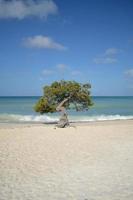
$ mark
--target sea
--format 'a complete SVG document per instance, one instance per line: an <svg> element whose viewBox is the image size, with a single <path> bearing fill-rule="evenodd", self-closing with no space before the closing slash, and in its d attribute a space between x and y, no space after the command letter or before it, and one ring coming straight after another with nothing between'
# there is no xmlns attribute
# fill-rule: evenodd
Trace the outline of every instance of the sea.
<svg viewBox="0 0 133 200"><path fill-rule="evenodd" d="M133 96L94 96L92 98L94 105L87 111L78 111L78 112L72 109L68 110L68 114L70 122L82 122L97 121L120 120L133 119ZM48 114L44 114L42 115L34 111L34 106L40 97L35 96L31 97L19 96L20 97L17 96L13 97L0 97L0 123L55 123L59 120L60 114L58 113Z"/></svg>

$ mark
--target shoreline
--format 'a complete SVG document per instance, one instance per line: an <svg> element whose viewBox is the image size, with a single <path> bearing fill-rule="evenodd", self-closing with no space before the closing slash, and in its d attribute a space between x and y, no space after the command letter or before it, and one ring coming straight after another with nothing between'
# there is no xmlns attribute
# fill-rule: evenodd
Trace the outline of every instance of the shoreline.
<svg viewBox="0 0 133 200"><path fill-rule="evenodd" d="M113 125L123 124L127 124L129 123L133 125L133 119L118 119L114 120L107 120L91 121L75 122L70 122L70 126L67 127L76 126L91 126L95 125L93 126L102 125L110 125L115 124ZM10 122L12 123L6 122L8 123L0 123L0 129L16 128L33 127L55 127L57 123L52 122L50 123L43 123L39 122L41 123L36 122L32 123L14 123Z"/></svg>

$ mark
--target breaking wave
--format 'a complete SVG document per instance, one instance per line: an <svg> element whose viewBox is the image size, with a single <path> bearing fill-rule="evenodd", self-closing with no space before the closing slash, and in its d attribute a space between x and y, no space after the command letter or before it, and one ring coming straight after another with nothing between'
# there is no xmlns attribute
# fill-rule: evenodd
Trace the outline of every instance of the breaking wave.
<svg viewBox="0 0 133 200"><path fill-rule="evenodd" d="M53 116L41 115L35 116L37 115L26 115L8 114L0 114L0 123L54 123L58 122L59 118L58 116ZM70 114L69 118L70 122L82 122L97 121L101 121L118 120L122 120L133 119L133 115L124 116L120 115L100 115L82 116L71 116Z"/></svg>
<svg viewBox="0 0 133 200"><path fill-rule="evenodd" d="M24 122L22 123L27 122L34 122L32 123L37 122L35 123L40 122L48 123L57 122L58 120L57 118L51 117L45 115L41 116L28 115L24 115L10 114L1 114L0 117L0 122L21 122L19 123Z"/></svg>

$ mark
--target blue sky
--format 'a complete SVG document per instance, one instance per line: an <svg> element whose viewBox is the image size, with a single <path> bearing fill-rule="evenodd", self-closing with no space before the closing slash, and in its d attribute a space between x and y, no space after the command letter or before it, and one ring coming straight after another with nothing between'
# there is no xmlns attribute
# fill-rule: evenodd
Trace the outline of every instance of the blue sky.
<svg viewBox="0 0 133 200"><path fill-rule="evenodd" d="M56 0L0 0L0 96L28 96L42 95L42 86L49 84L53 81L62 79L69 80L75 80L81 82L90 82L92 86L92 95L133 95L133 11L133 0Z"/></svg>

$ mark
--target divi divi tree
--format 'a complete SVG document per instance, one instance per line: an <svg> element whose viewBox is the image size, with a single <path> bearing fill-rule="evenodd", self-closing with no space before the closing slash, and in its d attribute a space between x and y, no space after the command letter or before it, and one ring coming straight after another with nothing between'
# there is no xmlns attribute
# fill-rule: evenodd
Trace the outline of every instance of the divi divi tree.
<svg viewBox="0 0 133 200"><path fill-rule="evenodd" d="M45 113L52 113L57 111L61 111L71 108L71 107L77 111L79 111L88 110L90 106L92 106L93 105L90 94L91 85L88 83L85 84L79 83L75 81L66 81L62 80L60 81L56 81L49 85L44 86L43 91L43 95L36 104L34 108L36 112L38 112L42 114Z"/></svg>

